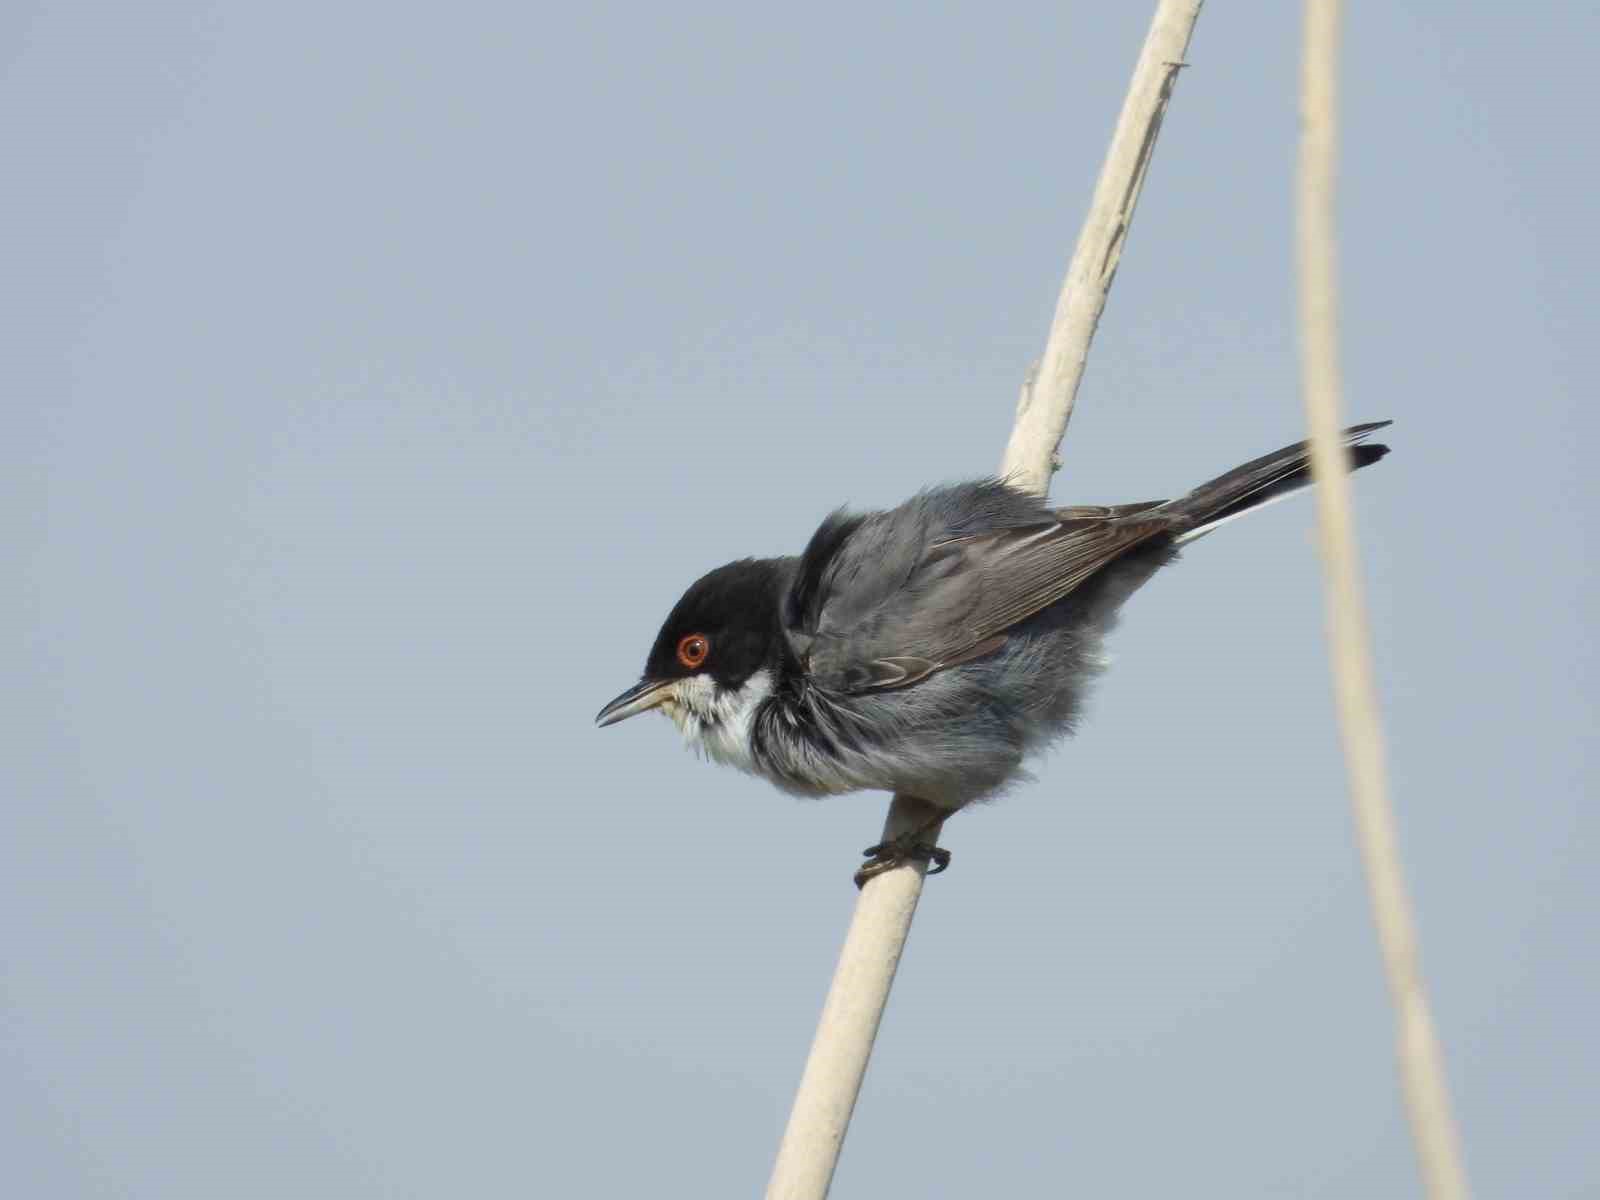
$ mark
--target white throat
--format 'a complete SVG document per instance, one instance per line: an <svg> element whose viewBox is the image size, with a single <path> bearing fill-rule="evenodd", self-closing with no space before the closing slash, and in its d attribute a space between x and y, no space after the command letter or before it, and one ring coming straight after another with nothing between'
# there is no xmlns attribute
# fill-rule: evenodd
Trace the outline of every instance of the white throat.
<svg viewBox="0 0 1600 1200"><path fill-rule="evenodd" d="M772 694L773 680L768 670L754 672L738 689L721 689L708 674L681 679L674 687L672 698L662 706L679 728L686 742L697 752L717 762L757 774L751 750L751 729L757 709Z"/></svg>

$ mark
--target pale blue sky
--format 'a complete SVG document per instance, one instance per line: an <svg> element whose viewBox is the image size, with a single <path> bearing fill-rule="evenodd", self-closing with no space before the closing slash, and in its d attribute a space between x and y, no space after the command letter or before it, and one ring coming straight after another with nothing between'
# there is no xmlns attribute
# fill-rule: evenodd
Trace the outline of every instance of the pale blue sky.
<svg viewBox="0 0 1600 1200"><path fill-rule="evenodd" d="M1150 5L925 6L149 4L13 3L0 18L6 431L0 460L8 751L0 764L0 1163L16 1197L747 1196L762 1187L855 894L848 877L885 808L878 795L802 803L687 756L664 720L593 730L595 709L635 678L658 622L686 583L729 557L795 551L825 511L995 469L1021 377L1037 350ZM930 884L843 1160L834 1196L1417 1196L1384 999L1331 725L1311 503L1281 504L1206 541L1131 604L1084 731L1012 797L950 824L953 870ZM1350 5L1342 230L1349 418L1394 417L1393 455L1356 487L1401 830L1471 1169L1482 1197L1600 1195L1595 723L1593 314L1599 310L1592 5ZM1300 435L1289 244L1298 6L1212 3L1203 14L1063 453L1062 502L1119 502L1175 492Z"/></svg>

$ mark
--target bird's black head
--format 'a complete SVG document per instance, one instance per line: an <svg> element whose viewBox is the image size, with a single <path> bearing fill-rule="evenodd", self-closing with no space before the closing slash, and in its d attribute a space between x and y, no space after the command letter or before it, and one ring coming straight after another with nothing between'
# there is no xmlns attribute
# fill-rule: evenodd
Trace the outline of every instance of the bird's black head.
<svg viewBox="0 0 1600 1200"><path fill-rule="evenodd" d="M779 627L780 600L786 577L783 559L745 559L717 568L693 583L674 607L659 632L647 660L642 681L607 705L596 719L603 726L670 701L680 694L674 687L684 681L705 676L721 690L739 689L753 673L777 659L782 642Z"/></svg>
<svg viewBox="0 0 1600 1200"><path fill-rule="evenodd" d="M771 658L777 634L781 578L777 561L744 559L713 570L694 583L673 608L659 632L644 669L646 677L662 680L706 673L724 687L737 687Z"/></svg>

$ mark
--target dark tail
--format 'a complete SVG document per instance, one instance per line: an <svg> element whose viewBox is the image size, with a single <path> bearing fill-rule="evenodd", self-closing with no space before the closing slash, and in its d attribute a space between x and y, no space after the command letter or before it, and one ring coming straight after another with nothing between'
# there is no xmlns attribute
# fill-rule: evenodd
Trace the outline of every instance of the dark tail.
<svg viewBox="0 0 1600 1200"><path fill-rule="evenodd" d="M1186 543L1243 514L1309 485L1312 481L1308 443L1300 442L1245 464L1197 488L1184 497L1170 501L1163 508L1180 515L1193 524L1175 540ZM1389 453L1389 447L1381 444L1362 444L1370 434L1393 423L1387 420L1348 427L1342 434L1347 446L1351 471L1373 464Z"/></svg>

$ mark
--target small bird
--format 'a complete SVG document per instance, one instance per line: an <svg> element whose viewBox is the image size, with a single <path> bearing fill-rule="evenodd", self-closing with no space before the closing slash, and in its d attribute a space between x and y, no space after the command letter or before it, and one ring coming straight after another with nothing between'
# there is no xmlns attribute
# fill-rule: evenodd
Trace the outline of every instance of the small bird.
<svg viewBox="0 0 1600 1200"><path fill-rule="evenodd" d="M994 795L1021 776L1023 760L1074 729L1088 685L1106 667L1101 645L1123 602L1192 540L1312 482L1308 446L1301 442L1240 466L1176 499L1107 506L1056 507L996 479L928 488L888 512L835 512L825 519L799 557L746 558L712 570L689 587L661 626L639 682L603 707L595 720L603 727L656 707L671 717L689 744L712 759L756 775L791 793L812 796L875 788L921 799L945 815ZM925 843L914 833L871 848L857 882L910 859L946 866L949 852ZM1377 462L1389 447L1363 443L1385 421L1353 426L1343 433L1352 470Z"/></svg>

